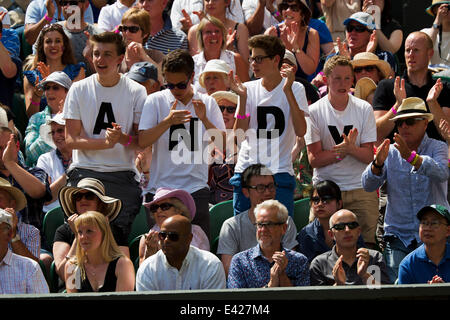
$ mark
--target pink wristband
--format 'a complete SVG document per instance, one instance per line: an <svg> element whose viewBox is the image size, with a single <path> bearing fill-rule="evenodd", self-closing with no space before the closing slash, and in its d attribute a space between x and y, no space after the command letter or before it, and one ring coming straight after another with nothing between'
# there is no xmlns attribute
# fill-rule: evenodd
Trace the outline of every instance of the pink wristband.
<svg viewBox="0 0 450 320"><path fill-rule="evenodd" d="M127 143L126 145L125 143L125 147L127 147L131 144L132 140L132 136L130 134L128 142Z"/></svg>
<svg viewBox="0 0 450 320"><path fill-rule="evenodd" d="M393 107L392 106L391 110L394 115L397 115L397 110Z"/></svg>
<svg viewBox="0 0 450 320"><path fill-rule="evenodd" d="M243 116L242 116L238 114L237 113L236 118L241 119L245 119L251 116L250 115L248 112L247 114L246 114Z"/></svg>
<svg viewBox="0 0 450 320"><path fill-rule="evenodd" d="M32 100L30 100L30 103L35 106L39 106L41 104L39 102L35 102Z"/></svg>
<svg viewBox="0 0 450 320"><path fill-rule="evenodd" d="M414 159L416 155L416 151L413 150L411 153L411 154L407 160L408 163L411 163Z"/></svg>
<svg viewBox="0 0 450 320"><path fill-rule="evenodd" d="M54 19L50 17L46 14L45 13L44 19L49 22L50 22Z"/></svg>

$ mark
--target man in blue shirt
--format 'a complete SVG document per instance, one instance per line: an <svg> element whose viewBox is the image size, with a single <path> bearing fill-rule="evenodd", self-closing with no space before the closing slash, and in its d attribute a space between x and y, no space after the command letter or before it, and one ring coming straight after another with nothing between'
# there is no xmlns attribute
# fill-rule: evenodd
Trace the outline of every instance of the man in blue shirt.
<svg viewBox="0 0 450 320"><path fill-rule="evenodd" d="M309 285L309 267L307 259L303 254L287 249L281 247L281 238L285 234L287 227L288 212L285 206L276 200L267 200L259 204L255 209L255 216L257 229L256 234L258 244L254 247L236 254L232 258L229 270L227 288L250 288L273 287L305 286Z"/></svg>
<svg viewBox="0 0 450 320"><path fill-rule="evenodd" d="M433 118L433 114L429 113L423 100L416 97L412 97L404 99L396 114L393 119L399 132L394 134L394 144L390 145L390 140L386 138L377 150L375 160L367 166L362 175L362 186L367 191L374 191L387 181L387 200L384 227L384 237L386 241L385 257L391 281L394 282L397 278L399 264L407 254L416 249L419 238L419 222L415 217L415 213L425 206L432 204L439 204L448 208L447 195L447 181L449 175L447 165L448 148L445 142L429 138L426 132L428 124Z"/></svg>
<svg viewBox="0 0 450 320"><path fill-rule="evenodd" d="M450 282L450 245L447 244L447 237L450 236L450 213L444 206L434 204L423 208L416 214L419 221L419 235L424 244L408 255L400 264L398 283L401 284L426 283L439 283Z"/></svg>

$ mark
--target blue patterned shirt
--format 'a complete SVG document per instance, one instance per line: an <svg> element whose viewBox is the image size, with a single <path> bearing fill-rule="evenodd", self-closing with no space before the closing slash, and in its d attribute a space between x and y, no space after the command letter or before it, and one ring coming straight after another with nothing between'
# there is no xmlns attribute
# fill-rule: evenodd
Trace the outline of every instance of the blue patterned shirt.
<svg viewBox="0 0 450 320"><path fill-rule="evenodd" d="M227 284L227 288L261 288L268 284L270 277L270 270L274 263L270 263L261 251L259 244L254 247L236 254L233 257L230 265ZM293 286L308 286L310 282L309 275L309 264L307 259L303 254L287 249L284 250L288 259L288 264L285 271Z"/></svg>
<svg viewBox="0 0 450 320"><path fill-rule="evenodd" d="M39 156L54 149L46 143L40 136L40 127L45 124L47 120L52 118L50 106L46 106L44 110L36 113L31 116L29 120L28 125L25 132L25 147L26 165L30 167L35 166L39 157Z"/></svg>

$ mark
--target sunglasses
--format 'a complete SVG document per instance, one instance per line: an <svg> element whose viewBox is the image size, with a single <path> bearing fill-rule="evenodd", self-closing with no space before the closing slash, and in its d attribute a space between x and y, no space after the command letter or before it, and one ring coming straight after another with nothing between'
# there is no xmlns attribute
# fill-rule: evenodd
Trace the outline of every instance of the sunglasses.
<svg viewBox="0 0 450 320"><path fill-rule="evenodd" d="M336 199L332 196L326 196L320 197L316 196L318 197L311 197L310 200L314 205L318 205L320 202L324 205L331 203L329 202L332 202L330 201Z"/></svg>
<svg viewBox="0 0 450 320"><path fill-rule="evenodd" d="M170 232L160 231L158 234L158 236L159 240L163 241L167 238L171 241L176 242L178 241L180 237L178 233L174 232Z"/></svg>
<svg viewBox="0 0 450 320"><path fill-rule="evenodd" d="M219 105L219 107L222 113L223 113L225 109L229 114L234 114L236 110L236 107L231 106L227 106Z"/></svg>
<svg viewBox="0 0 450 320"><path fill-rule="evenodd" d="M370 32L369 31L366 26L360 26L347 24L346 29L346 31L350 33L350 32L355 31L358 33L362 33L366 31Z"/></svg>
<svg viewBox="0 0 450 320"><path fill-rule="evenodd" d="M60 128L56 130L52 130L50 133L51 136L54 136L56 133L61 134L65 132L65 129L61 128Z"/></svg>
<svg viewBox="0 0 450 320"><path fill-rule="evenodd" d="M271 58L274 56L267 55L266 56L262 56L250 57L249 59L249 63L255 62L255 63L259 64L261 63L263 59L267 58Z"/></svg>
<svg viewBox="0 0 450 320"><path fill-rule="evenodd" d="M270 229L274 228L276 226L282 225L286 223L287 222L256 222L254 225L259 229L263 229L261 228L266 227Z"/></svg>
<svg viewBox="0 0 450 320"><path fill-rule="evenodd" d="M359 223L355 221L351 222L345 223L339 223L334 225L329 229L334 229L338 231L346 230L344 229L347 227L351 230L355 229L355 228L359 227Z"/></svg>
<svg viewBox="0 0 450 320"><path fill-rule="evenodd" d="M162 211L166 211L173 207L174 207L174 205L170 203L164 202L166 203L161 203L160 205L156 204L152 204L149 209L150 209L151 212L154 213L159 209L157 208L161 208Z"/></svg>
<svg viewBox="0 0 450 320"><path fill-rule="evenodd" d="M131 33L137 33L140 29L140 27L138 26L126 26L120 25L122 26L119 26L118 30L123 33L129 31Z"/></svg>
<svg viewBox="0 0 450 320"><path fill-rule="evenodd" d="M190 80L190 76L189 75L189 79L184 82L180 82L175 84L167 82L168 83L164 86L170 90L173 90L175 88L182 89L182 90L186 89Z"/></svg>
<svg viewBox="0 0 450 320"><path fill-rule="evenodd" d="M260 184L253 186L249 186L246 188L255 189L258 193L262 193L265 192L266 189L272 192L273 191L276 189L276 184L274 183L270 183L266 185L262 184Z"/></svg>
<svg viewBox="0 0 450 320"><path fill-rule="evenodd" d="M420 121L425 120L425 118L419 117L415 117L417 118L412 118L400 119L396 120L395 123L397 127L400 127L404 124L402 123L406 123L406 125L411 126L415 125L416 123Z"/></svg>
<svg viewBox="0 0 450 320"><path fill-rule="evenodd" d="M80 3L84 3L86 1L59 1L60 5L63 7L68 5L71 6L76 6Z"/></svg>
<svg viewBox="0 0 450 320"><path fill-rule="evenodd" d="M87 200L93 200L98 197L94 194L95 193L89 191L89 192L82 193L80 192L75 193L72 197L73 201L76 202L82 200L84 197Z"/></svg>
<svg viewBox="0 0 450 320"><path fill-rule="evenodd" d="M289 4L285 2L283 2L277 6L280 12L290 9L292 10L290 11L299 12L301 10L300 6L297 4Z"/></svg>
<svg viewBox="0 0 450 320"><path fill-rule="evenodd" d="M57 85L45 85L43 88L44 91L50 91L48 90L53 89L55 91L59 91L61 88L61 86Z"/></svg>
<svg viewBox="0 0 450 320"><path fill-rule="evenodd" d="M361 73L364 69L367 72L371 72L375 70L379 70L378 69L376 66L370 65L371 66L367 66L355 67L354 70L355 73Z"/></svg>

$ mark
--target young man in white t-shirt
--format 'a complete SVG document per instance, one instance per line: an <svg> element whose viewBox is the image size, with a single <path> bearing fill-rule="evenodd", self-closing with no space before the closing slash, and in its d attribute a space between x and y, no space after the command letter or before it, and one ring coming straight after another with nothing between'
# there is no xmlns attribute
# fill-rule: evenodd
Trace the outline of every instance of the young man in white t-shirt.
<svg viewBox="0 0 450 320"><path fill-rule="evenodd" d="M338 184L342 192L343 207L355 213L362 228L362 234L366 245L374 247L376 226L379 213L378 208L378 200L376 192L365 192L362 187L361 176L366 167L374 158L374 144L377 140L375 119L371 105L365 101L355 97L349 93L354 79L353 69L349 59L342 56L337 55L327 60L324 70L328 86L328 95L324 97L309 107L309 116L307 120L308 127L305 137L309 161L314 170L313 183L326 180L331 180Z"/></svg>
<svg viewBox="0 0 450 320"><path fill-rule="evenodd" d="M145 190L145 202L151 201L157 189L161 187L182 189L188 192L193 196L196 206L196 214L192 223L200 226L209 237L209 209L208 202L209 198L208 177L208 158L212 145L210 141L212 137L221 149L220 143L224 142L225 126L221 112L214 98L207 95L196 92L192 86L194 75L194 61L187 50L177 49L169 53L163 61L162 67L163 75L167 84L167 89L149 95L145 103L139 127L139 141L141 148L152 146L153 150L150 172L150 181Z"/></svg>
<svg viewBox="0 0 450 320"><path fill-rule="evenodd" d="M236 113L235 131L237 136L245 132L245 139L242 143L240 148L234 176L230 179L230 183L234 188L233 207L236 215L250 208L250 201L243 194L241 188L241 174L250 165L260 163L268 167L274 175L277 186L276 197L289 210L289 215L293 216L294 201L293 197L296 184L294 174L291 154L297 137L302 137L306 131L305 113L307 113L307 101L304 86L298 82L294 81L295 75L292 68L285 71L280 71L286 49L278 37L266 35L256 35L249 40L251 66L255 76L258 80L246 82L243 86L237 81L232 84L232 89L240 95L241 102Z"/></svg>
<svg viewBox="0 0 450 320"><path fill-rule="evenodd" d="M83 178L88 177L99 179L105 186L107 196L118 198L122 201L122 209L119 215L113 222L128 236L132 223L142 204L141 190L139 186L139 175L135 165L135 150L138 146L137 130L144 102L147 96L145 88L141 85L119 73L117 67L122 61L125 51L125 45L120 35L112 32L105 32L91 37L91 42L93 49L93 63L97 73L79 82L69 90L65 102L63 116L66 120L66 144L73 149L72 163L68 171L68 185L76 186L78 181Z"/></svg>

